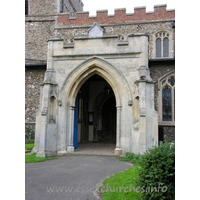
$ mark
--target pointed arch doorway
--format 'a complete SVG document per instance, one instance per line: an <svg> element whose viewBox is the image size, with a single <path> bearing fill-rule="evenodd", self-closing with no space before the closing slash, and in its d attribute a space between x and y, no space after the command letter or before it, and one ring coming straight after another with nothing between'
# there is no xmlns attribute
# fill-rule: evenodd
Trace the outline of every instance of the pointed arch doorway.
<svg viewBox="0 0 200 200"><path fill-rule="evenodd" d="M96 74L91 77L83 84L78 92L76 99L74 110L74 120L73 143L73 147L75 148L75 152L82 152L105 153L113 154L116 146L116 102L114 93L111 87L108 82L99 75Z"/></svg>
<svg viewBox="0 0 200 200"><path fill-rule="evenodd" d="M73 139L74 133L74 120L75 102L77 95L79 95L81 87L86 83L88 79L95 75L99 75L102 78L107 82L107 87L112 89L115 97L116 103L116 133L115 154L118 155L122 154L121 142L121 138L122 116L123 110L122 101L124 105L126 100L131 98L130 88L125 78L121 72L113 65L109 62L102 58L94 56L89 58L79 65L73 70L69 74L66 78L61 87L60 94L64 107L60 111L59 115L60 119L66 119L66 126L60 128L61 132L59 140L60 142L59 144L64 150L67 146L67 151L63 150L57 152L60 153L64 153L62 152L73 153L74 151ZM78 123L78 134L81 129ZM90 113L90 117L93 115Z"/></svg>

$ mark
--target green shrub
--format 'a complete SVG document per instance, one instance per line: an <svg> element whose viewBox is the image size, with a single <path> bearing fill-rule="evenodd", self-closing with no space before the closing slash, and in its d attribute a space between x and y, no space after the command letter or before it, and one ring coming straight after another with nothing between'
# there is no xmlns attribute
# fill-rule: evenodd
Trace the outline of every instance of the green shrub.
<svg viewBox="0 0 200 200"><path fill-rule="evenodd" d="M141 157L138 162L141 167L138 171L138 177L137 184L142 188L141 192L143 193L143 199L151 199L155 200L170 199L170 200L175 199L175 145L171 145L168 143L164 143L164 144L160 146L156 146L152 149L150 149L143 155Z"/></svg>
<svg viewBox="0 0 200 200"><path fill-rule="evenodd" d="M34 138L35 134L33 129L27 128L25 130L25 140L34 140Z"/></svg>

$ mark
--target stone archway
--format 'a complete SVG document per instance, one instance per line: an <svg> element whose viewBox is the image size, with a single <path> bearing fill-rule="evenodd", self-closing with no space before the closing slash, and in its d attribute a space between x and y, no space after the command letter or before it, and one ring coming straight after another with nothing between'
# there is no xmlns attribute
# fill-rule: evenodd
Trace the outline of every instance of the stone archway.
<svg viewBox="0 0 200 200"><path fill-rule="evenodd" d="M44 81L41 85L40 106L36 118L35 150L38 156L42 156L55 154L60 155L74 151L73 142L74 114L75 102L78 92L84 83L91 77L96 74L102 77L109 84L113 91L116 101L117 118L116 127L116 154L128 152L139 153L144 153L147 149L152 147L157 141L157 132L158 118L157 113L154 109L154 83L150 76L148 65L148 39L146 35L141 34L139 35L129 35L127 46L120 47L117 37L104 35L100 38L80 37L75 38L73 49L63 46L63 39L56 37L50 39L48 45L48 50L47 69L45 73ZM53 94L56 100L55 107L55 124L50 123L51 114L50 110L50 98Z"/></svg>
<svg viewBox="0 0 200 200"><path fill-rule="evenodd" d="M74 118L74 114L75 100L78 92L83 84L91 77L96 74L100 76L105 79L113 90L116 101L117 116L116 129L116 145L115 154L122 154L121 143L121 111L122 107L121 100L122 95L131 100L129 87L125 79L121 73L111 64L107 61L102 58L98 57L92 57L85 61L74 69L68 76L65 81L61 89L61 95L63 99L64 104L66 105L69 112L68 118L68 122L69 132L67 137L68 141L67 152L74 152L73 141L73 132Z"/></svg>

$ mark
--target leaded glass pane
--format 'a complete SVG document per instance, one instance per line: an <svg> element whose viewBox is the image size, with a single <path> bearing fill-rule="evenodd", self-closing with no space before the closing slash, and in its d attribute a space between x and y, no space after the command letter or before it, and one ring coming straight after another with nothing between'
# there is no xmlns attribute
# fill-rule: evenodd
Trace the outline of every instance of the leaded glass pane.
<svg viewBox="0 0 200 200"><path fill-rule="evenodd" d="M163 82L162 80L162 84L163 86L166 80L164 80Z"/></svg>
<svg viewBox="0 0 200 200"><path fill-rule="evenodd" d="M162 94L162 105L163 121L171 121L172 119L172 112L171 97L171 90L167 84L164 89L163 87Z"/></svg>
<svg viewBox="0 0 200 200"><path fill-rule="evenodd" d="M172 76L168 81L172 87L173 86L175 85L175 78Z"/></svg>
<svg viewBox="0 0 200 200"><path fill-rule="evenodd" d="M163 43L163 57L169 57L169 42L168 38L164 38Z"/></svg>
<svg viewBox="0 0 200 200"><path fill-rule="evenodd" d="M174 89L174 122L175 120L175 87Z"/></svg>
<svg viewBox="0 0 200 200"><path fill-rule="evenodd" d="M161 40L159 37L156 41L156 57L161 57Z"/></svg>

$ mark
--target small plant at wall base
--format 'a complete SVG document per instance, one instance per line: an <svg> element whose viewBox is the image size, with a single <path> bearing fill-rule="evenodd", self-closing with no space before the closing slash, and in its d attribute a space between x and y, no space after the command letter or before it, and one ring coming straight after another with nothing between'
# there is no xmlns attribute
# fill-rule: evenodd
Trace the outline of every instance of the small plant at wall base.
<svg viewBox="0 0 200 200"><path fill-rule="evenodd" d="M141 159L141 156L140 155L136 155L133 153L126 152L125 155L127 157L125 157L121 159L118 160L123 161L127 162L130 161L135 164L137 164L139 159Z"/></svg>
<svg viewBox="0 0 200 200"><path fill-rule="evenodd" d="M152 149L149 149L143 156L142 154L142 159L139 160L138 163L141 167L138 171L138 176L137 183L140 187L149 188L150 188L150 192L144 192L143 195L143 199L165 199L169 200L168 199L172 200L175 199L175 144L171 144L166 142L164 144L160 146L156 146ZM158 191L158 187L159 185L163 188Z"/></svg>

